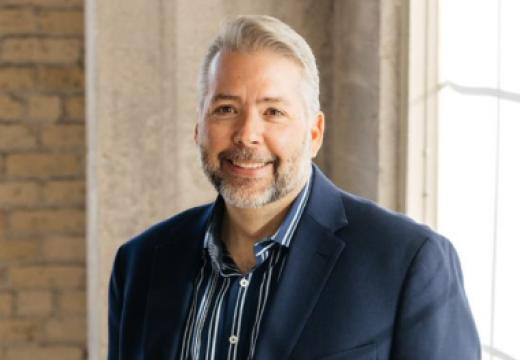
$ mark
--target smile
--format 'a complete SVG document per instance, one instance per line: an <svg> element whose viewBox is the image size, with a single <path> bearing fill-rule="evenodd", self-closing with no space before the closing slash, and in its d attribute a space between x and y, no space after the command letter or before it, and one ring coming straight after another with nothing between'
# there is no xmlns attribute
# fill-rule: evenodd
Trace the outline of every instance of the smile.
<svg viewBox="0 0 520 360"><path fill-rule="evenodd" d="M234 166L246 169L258 169L267 165L269 163L261 162L252 162L236 161L230 160L231 162Z"/></svg>
<svg viewBox="0 0 520 360"><path fill-rule="evenodd" d="M270 173L271 169L272 162L263 162L247 160L240 160L226 159L224 162L224 169L234 176L250 178L255 178L262 177Z"/></svg>

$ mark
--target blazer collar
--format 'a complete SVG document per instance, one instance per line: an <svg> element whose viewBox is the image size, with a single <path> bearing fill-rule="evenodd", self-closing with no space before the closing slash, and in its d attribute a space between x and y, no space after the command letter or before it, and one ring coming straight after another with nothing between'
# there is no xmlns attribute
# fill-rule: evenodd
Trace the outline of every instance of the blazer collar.
<svg viewBox="0 0 520 360"><path fill-rule="evenodd" d="M345 245L344 241L338 238L334 233L348 224L347 219L339 191L321 172L318 168L314 166L312 187L309 202L303 215L299 226L294 235L293 242L288 252L286 265L276 291L262 321L260 334L257 342L255 359L263 360L276 359L283 360L289 357L342 251Z"/></svg>
<svg viewBox="0 0 520 360"><path fill-rule="evenodd" d="M313 164L313 179L308 201L292 240L287 256L285 269L280 280L278 287L262 320L261 331L257 342L255 359L268 360L274 359L281 360L288 358L297 341L344 246L344 242L333 234L337 231L347 225L347 219L338 189ZM193 290L193 280L200 269L204 234L214 205L205 207L202 212L195 212L187 221L183 221L170 231L170 235L158 244L155 251L146 311L144 349L146 356L153 359L174 358L178 353Z"/></svg>
<svg viewBox="0 0 520 360"><path fill-rule="evenodd" d="M348 224L348 221L341 195L341 190L336 187L321 171L314 163L313 166L313 174L312 187L308 205L306 210L313 219L325 228L334 233Z"/></svg>
<svg viewBox="0 0 520 360"><path fill-rule="evenodd" d="M144 334L144 353L146 358L155 359L173 359L177 356L184 329L185 318L188 313L193 287L193 280L201 267L204 232L214 205L206 207L202 213L194 214L186 221L182 221L169 231L169 235L164 237L155 248L147 301Z"/></svg>

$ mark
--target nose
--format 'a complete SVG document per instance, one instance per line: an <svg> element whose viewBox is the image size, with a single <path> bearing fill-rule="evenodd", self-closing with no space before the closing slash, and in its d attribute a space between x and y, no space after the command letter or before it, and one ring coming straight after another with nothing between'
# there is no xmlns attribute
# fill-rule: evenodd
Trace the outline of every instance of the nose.
<svg viewBox="0 0 520 360"><path fill-rule="evenodd" d="M233 141L236 145L249 146L253 146L261 144L263 140L264 125L263 120L260 116L253 111L246 111L238 120L236 129L234 134Z"/></svg>

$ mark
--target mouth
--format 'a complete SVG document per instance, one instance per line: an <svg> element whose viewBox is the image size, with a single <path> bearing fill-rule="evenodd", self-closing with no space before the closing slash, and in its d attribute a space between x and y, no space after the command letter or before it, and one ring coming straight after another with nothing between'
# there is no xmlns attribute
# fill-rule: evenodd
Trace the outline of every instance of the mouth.
<svg viewBox="0 0 520 360"><path fill-rule="evenodd" d="M271 162L260 162L248 161L232 160L228 160L233 166L245 169L258 169L263 167L269 164Z"/></svg>
<svg viewBox="0 0 520 360"><path fill-rule="evenodd" d="M269 171L273 162L271 161L263 162L265 161L245 160L226 159L224 163L225 163L227 168L232 174L244 177L258 177L263 175Z"/></svg>

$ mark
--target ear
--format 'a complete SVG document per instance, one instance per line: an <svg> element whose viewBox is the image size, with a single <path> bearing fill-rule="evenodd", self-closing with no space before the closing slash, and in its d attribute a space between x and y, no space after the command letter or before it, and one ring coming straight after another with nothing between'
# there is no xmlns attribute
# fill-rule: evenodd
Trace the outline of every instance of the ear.
<svg viewBox="0 0 520 360"><path fill-rule="evenodd" d="M200 145L199 138L199 122L197 121L194 128L194 140L197 145Z"/></svg>
<svg viewBox="0 0 520 360"><path fill-rule="evenodd" d="M325 117L323 112L319 111L316 115L314 119L310 120L312 121L310 132L311 130L311 138L312 156L314 159L317 155L322 145L325 128Z"/></svg>

